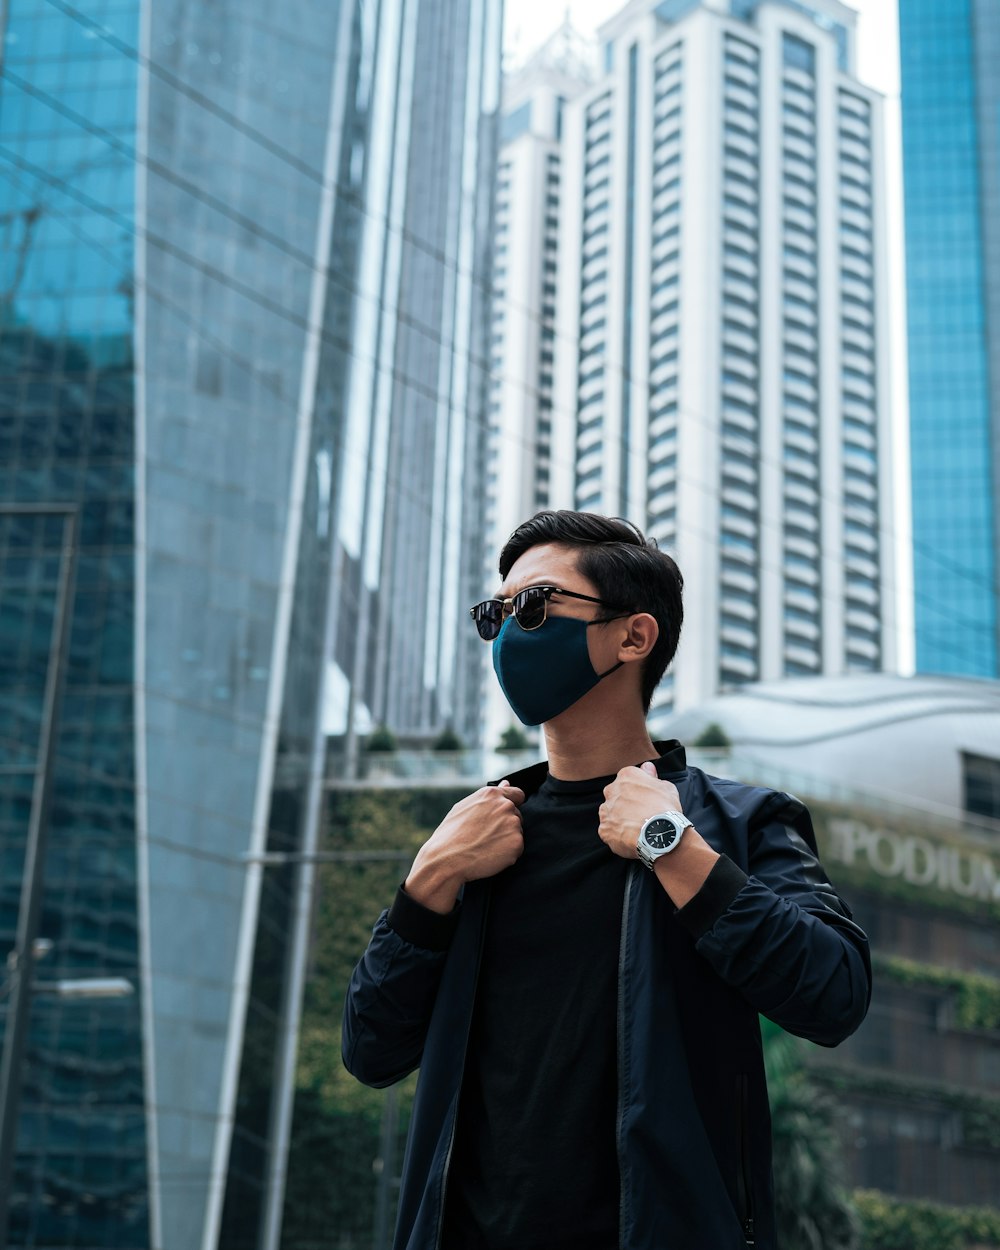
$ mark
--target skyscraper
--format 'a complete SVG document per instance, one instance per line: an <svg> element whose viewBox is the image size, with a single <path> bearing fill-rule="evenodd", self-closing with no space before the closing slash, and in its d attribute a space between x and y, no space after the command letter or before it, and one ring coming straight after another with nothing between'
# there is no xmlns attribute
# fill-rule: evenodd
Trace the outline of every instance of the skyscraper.
<svg viewBox="0 0 1000 1250"><path fill-rule="evenodd" d="M466 609L478 592L485 516L482 497L485 449L492 211L496 153L495 115L499 105L501 0L479 0L468 6L455 0L419 7L410 0L400 8L411 29L407 58L389 63L386 92L396 91L393 71L399 74L399 99L370 127L386 222L367 217L361 242L361 283L377 296L359 309L353 335L364 354L352 373L335 562L341 593L333 606L331 731L345 734L349 756L355 750L357 734L374 721L425 742L447 724L472 743L480 720L480 656L469 633Z"/></svg>
<svg viewBox="0 0 1000 1250"><path fill-rule="evenodd" d="M0 98L0 210L4 296L0 319L0 633L7 697L0 708L0 765L18 779L0 797L0 933L8 946L15 927L57 576L58 526L45 517L1 514L4 502L78 507L80 547L44 885L42 935L53 941L44 980L118 974L136 987L130 999L82 1004L35 991L25 1065L11 1223L15 1243L178 1249L277 1245L310 878L299 858L314 842L325 747L322 696L330 653L346 662L347 695L424 728L476 705L451 639L439 647L452 679L435 701L427 602L445 616L480 560L459 550L461 513L481 468L482 346L488 250L479 226L489 204L499 49L497 0L240 6L239 13L166 1L99 0L84 11L60 0L13 0L6 6ZM444 495L460 479L468 493Z"/></svg>
<svg viewBox="0 0 1000 1250"><path fill-rule="evenodd" d="M749 681L891 668L895 661L895 592L888 392L881 101L854 76L854 11L837 1L633 0L600 29L602 75L565 105L560 153L562 177L553 423L569 422L570 480L549 495L554 504L630 516L675 555L687 578L685 628L677 661L657 696L660 708L684 707Z"/></svg>
<svg viewBox="0 0 1000 1250"><path fill-rule="evenodd" d="M559 281L559 234L563 206L562 141L563 119L567 102L586 87L594 76L592 49L567 21L518 71L505 78L500 125L495 215L488 462L486 493L486 553L479 598L496 588L498 553L511 530L536 511L566 496L571 487L572 414L553 411L554 372L557 348L556 309ZM483 705L484 744L492 748L513 718L489 671ZM478 648L488 667L488 649Z"/></svg>
<svg viewBox="0 0 1000 1250"><path fill-rule="evenodd" d="M1000 14L990 0L958 0L943 6L926 0L899 0L908 331L916 664L919 671L998 677L1000 673L1000 455L1000 76Z"/></svg>

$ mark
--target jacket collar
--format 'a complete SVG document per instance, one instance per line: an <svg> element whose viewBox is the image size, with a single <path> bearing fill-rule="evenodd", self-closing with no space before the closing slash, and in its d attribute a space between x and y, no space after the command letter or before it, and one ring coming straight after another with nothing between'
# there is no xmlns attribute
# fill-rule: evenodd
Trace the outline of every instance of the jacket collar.
<svg viewBox="0 0 1000 1250"><path fill-rule="evenodd" d="M686 756L685 749L678 740L653 742L658 754L657 771L661 778L684 772L686 765ZM527 797L537 793L548 774L548 763L544 760L507 775L507 779L513 785L521 789ZM487 784L497 785L499 779Z"/></svg>

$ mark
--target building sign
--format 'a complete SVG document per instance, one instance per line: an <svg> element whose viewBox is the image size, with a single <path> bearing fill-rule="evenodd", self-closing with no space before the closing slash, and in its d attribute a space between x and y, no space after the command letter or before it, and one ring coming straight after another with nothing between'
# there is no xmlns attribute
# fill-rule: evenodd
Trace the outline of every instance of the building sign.
<svg viewBox="0 0 1000 1250"><path fill-rule="evenodd" d="M851 866L867 868L886 878L901 878L912 885L933 888L967 898L1000 903L1000 865L987 852L976 846L935 841L925 836L899 833L872 826L858 820L843 818L830 818L825 823L828 839L827 859Z"/></svg>

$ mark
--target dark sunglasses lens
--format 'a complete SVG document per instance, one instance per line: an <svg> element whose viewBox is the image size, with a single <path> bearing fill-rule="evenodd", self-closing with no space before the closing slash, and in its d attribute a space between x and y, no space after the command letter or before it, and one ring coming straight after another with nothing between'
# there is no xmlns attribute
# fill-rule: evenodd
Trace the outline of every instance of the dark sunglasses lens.
<svg viewBox="0 0 1000 1250"><path fill-rule="evenodd" d="M514 604L515 617L519 625L526 630L532 630L538 628L546 618L546 597L544 591L539 588L529 588L515 597Z"/></svg>
<svg viewBox="0 0 1000 1250"><path fill-rule="evenodd" d="M503 606L498 600L488 600L475 606L473 612L474 619L480 636L483 640L490 641L496 638L501 628L503 617Z"/></svg>

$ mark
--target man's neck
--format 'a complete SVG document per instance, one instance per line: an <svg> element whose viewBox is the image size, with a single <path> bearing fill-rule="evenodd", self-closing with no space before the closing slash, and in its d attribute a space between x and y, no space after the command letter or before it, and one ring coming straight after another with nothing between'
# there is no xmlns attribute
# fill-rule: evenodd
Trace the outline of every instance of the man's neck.
<svg viewBox="0 0 1000 1250"><path fill-rule="evenodd" d="M562 724L563 716L544 727L550 774L560 780L575 781L616 774L621 768L656 759L657 753L648 733L644 716L640 713L627 719L609 733L609 721L602 718L575 718L572 724Z"/></svg>

